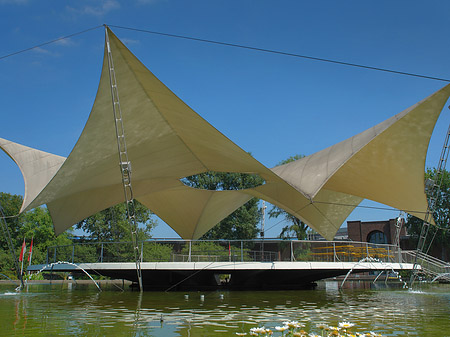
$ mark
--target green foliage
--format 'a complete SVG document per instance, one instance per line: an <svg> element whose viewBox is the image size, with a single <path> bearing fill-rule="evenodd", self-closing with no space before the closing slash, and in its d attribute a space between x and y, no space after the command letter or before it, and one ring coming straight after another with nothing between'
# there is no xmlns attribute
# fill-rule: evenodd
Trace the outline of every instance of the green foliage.
<svg viewBox="0 0 450 337"><path fill-rule="evenodd" d="M293 156L291 156L288 158L281 161L278 165L283 165L297 160L306 157L303 155L297 154Z"/></svg>
<svg viewBox="0 0 450 337"><path fill-rule="evenodd" d="M0 206L2 210L5 217L4 221L6 222L14 246L20 245L22 242L20 238L18 240L21 221L22 216L18 216L22 204L23 198L18 195L13 195L6 193L0 192ZM7 234L1 231L0 240L0 248L5 250L9 250L5 236ZM16 241L19 240L20 242Z"/></svg>
<svg viewBox="0 0 450 337"><path fill-rule="evenodd" d="M172 258L173 246L165 244L161 244L154 242L145 242L143 247L143 256L145 262L159 262L157 261L166 262L170 262Z"/></svg>
<svg viewBox="0 0 450 337"><path fill-rule="evenodd" d="M135 262L134 248L130 240L129 242L119 242L107 243L103 244L103 262ZM97 260L100 261L101 251L101 244L97 244ZM85 247L86 250L89 247Z"/></svg>
<svg viewBox="0 0 450 337"><path fill-rule="evenodd" d="M51 217L46 207L39 207L18 216L23 200L21 196L13 195L6 193L0 193L0 202L11 237L16 257L19 257L23 240L26 240L26 252L24 260L24 268L26 267L31 239L33 240L32 264L46 264L47 247L59 246L57 250L49 249L49 262L58 261L72 261L73 252L79 262L98 262L101 255L101 245L74 245L69 237L71 233L67 231L57 236L54 233ZM95 214L79 223L77 227L82 229L91 235L91 238L100 241L131 241L130 229L126 216L126 204L120 204ZM152 213L140 203L135 202L136 218L139 225L138 239L143 240L150 237L150 231L157 224L151 217ZM120 245L104 245L103 255L111 261L134 261L134 252L131 245L121 243ZM0 272L16 279L14 261L5 238L5 233L0 234ZM156 248L149 247L144 252L144 256L152 256L156 259L163 259L168 260L168 251L172 249L167 247Z"/></svg>
<svg viewBox="0 0 450 337"><path fill-rule="evenodd" d="M260 220L260 212L258 208L258 199L254 198L239 208L203 235L201 239L209 240L228 239L253 239L257 237L258 231L257 226ZM255 187L263 184L264 180L256 174L234 173L212 172L204 173L184 178L183 182L188 186L201 189L214 190L241 190L247 188Z"/></svg>
<svg viewBox="0 0 450 337"><path fill-rule="evenodd" d="M97 213L83 220L76 225L76 229L81 229L90 235L91 238L100 242L113 241L131 241L131 237L130 226L127 218L126 205L125 203L121 203ZM152 212L139 202L134 199L136 220L139 225L138 232L138 240L144 240L151 237L150 232L156 225L156 221L151 218Z"/></svg>
<svg viewBox="0 0 450 337"><path fill-rule="evenodd" d="M19 236L25 238L29 242L34 237L34 241L35 247L47 247L53 245L64 245L71 244L71 240L67 237L71 232L65 232L58 236L54 233L52 220L48 209L44 207L38 207L24 214L23 219L23 224L19 231Z"/></svg>
<svg viewBox="0 0 450 337"><path fill-rule="evenodd" d="M15 269L13 260L12 256L9 251L9 250L0 249L0 272L6 275L11 278L17 278L17 273L13 270Z"/></svg>
<svg viewBox="0 0 450 337"><path fill-rule="evenodd" d="M284 218L289 224L283 228L279 236L279 237L283 239L294 238L301 240L306 239L307 235L308 226L296 217L290 214L286 211L276 206L274 206L269 210L268 214L270 218L277 218L280 216L284 217ZM280 162L278 165L283 165L295 161L304 157L304 155L297 154L286 159Z"/></svg>
<svg viewBox="0 0 450 337"><path fill-rule="evenodd" d="M312 259L312 252L308 245L308 247L303 246L294 250L294 256L297 262L298 261L311 261Z"/></svg>
<svg viewBox="0 0 450 337"><path fill-rule="evenodd" d="M44 264L46 263L47 251L47 246L39 244L40 245L33 245L32 258L32 264ZM29 252L29 244L28 242L27 253L28 254ZM26 259L25 262L28 263Z"/></svg>
<svg viewBox="0 0 450 337"><path fill-rule="evenodd" d="M218 256L228 256L228 247L212 242L208 241L196 241L192 243L191 252L192 255L197 255ZM189 245L185 245L181 250L181 254L186 255L189 253Z"/></svg>
<svg viewBox="0 0 450 337"><path fill-rule="evenodd" d="M33 238L33 243L32 264L46 263L47 247L56 245L71 244L71 240L67 237L69 233L65 232L57 237L54 233L52 221L48 209L44 207L39 207L18 216L22 202L21 196L0 192L0 202L11 237L17 260L20 254L23 240L26 239L26 248L24 260L24 270L28 262L28 258L31 240ZM7 272L15 269L13 258L6 241L6 233L1 233L0 238L0 272Z"/></svg>
<svg viewBox="0 0 450 337"><path fill-rule="evenodd" d="M247 240L256 238L258 234L258 225L261 215L258 206L258 199L254 198L239 208L203 235L201 239L208 240L226 239L233 240Z"/></svg>
<svg viewBox="0 0 450 337"><path fill-rule="evenodd" d="M292 224L283 227L279 237L283 239L296 238L299 240L304 240L307 236L308 226L299 219L283 210L277 215L275 215L279 212L272 212L272 209L269 213L269 217L276 217L281 214L286 218L284 219Z"/></svg>
<svg viewBox="0 0 450 337"><path fill-rule="evenodd" d="M187 177L182 180L185 185L195 188L217 191L228 190L239 190L256 187L264 184L264 180L260 176L256 174L225 172L218 172L210 171L207 172Z"/></svg>
<svg viewBox="0 0 450 337"><path fill-rule="evenodd" d="M33 273L35 274L30 274L28 279L31 280L44 280L44 277L42 273Z"/></svg>
<svg viewBox="0 0 450 337"><path fill-rule="evenodd" d="M240 242L238 246L234 246L232 242L229 247L228 242L225 241L221 244L216 242L208 241L193 241L191 248L191 255L194 261L227 261L231 258L232 261L240 261L242 257L244 261L254 261L251 257L251 252L249 248L243 248L242 253L241 251ZM189 253L189 245L185 245L182 249L180 253L186 257Z"/></svg>
<svg viewBox="0 0 450 337"><path fill-rule="evenodd" d="M440 190L437 196L436 204L436 208L433 214L433 218L438 226L443 229L439 230L436 234L433 245L440 245L442 254L438 258L447 259L450 251L450 173L444 169L441 176L439 177L435 168L428 168L425 174L425 180L429 179L433 180L442 181ZM424 221L408 214L406 224L408 233L414 239L416 244L419 237L423 222ZM428 241L425 246L427 247L434 233L435 229L433 225L431 228L432 233L428 235ZM428 199L430 191L426 189Z"/></svg>

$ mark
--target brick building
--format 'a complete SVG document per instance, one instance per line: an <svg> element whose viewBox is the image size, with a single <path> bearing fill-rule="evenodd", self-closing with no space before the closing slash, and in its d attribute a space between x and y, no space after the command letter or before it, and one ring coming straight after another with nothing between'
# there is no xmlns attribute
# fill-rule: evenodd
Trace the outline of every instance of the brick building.
<svg viewBox="0 0 450 337"><path fill-rule="evenodd" d="M397 219L388 219L390 220L376 221L370 221L366 222L358 221L348 221L347 223L348 239L354 241L377 243L394 244L397 230ZM402 226L400 234L400 242L407 238L407 234L405 226Z"/></svg>

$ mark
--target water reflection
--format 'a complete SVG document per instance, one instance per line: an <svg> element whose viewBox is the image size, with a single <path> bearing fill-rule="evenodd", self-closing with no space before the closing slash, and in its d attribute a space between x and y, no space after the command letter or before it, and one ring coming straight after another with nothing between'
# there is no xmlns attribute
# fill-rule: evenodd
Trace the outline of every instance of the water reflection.
<svg viewBox="0 0 450 337"><path fill-rule="evenodd" d="M93 335L178 336L211 336L232 335L236 332L247 332L251 327L258 326L274 327L283 321L295 319L307 325L308 329L321 321L333 325L343 320L353 322L363 331L373 330L386 335L441 336L443 330L450 326L450 287L446 285L424 286L420 289L408 290L378 286L376 290L368 283L348 284L348 289L340 290L332 283L321 283L320 288L312 291L229 292L209 292L175 293L119 291L114 286L99 293L95 287L81 284L73 285L71 290L67 285L34 285L28 287L28 292L12 293L4 287L0 288L0 312L2 319L2 327L13 334L28 335L47 335L68 334Z"/></svg>

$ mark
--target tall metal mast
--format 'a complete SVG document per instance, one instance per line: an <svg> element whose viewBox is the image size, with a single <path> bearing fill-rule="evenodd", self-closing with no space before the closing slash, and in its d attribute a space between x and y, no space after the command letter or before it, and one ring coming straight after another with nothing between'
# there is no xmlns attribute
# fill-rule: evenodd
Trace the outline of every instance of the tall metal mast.
<svg viewBox="0 0 450 337"><path fill-rule="evenodd" d="M424 220L419 238L418 244L414 261L413 270L410 281L411 286L415 279L417 272L418 259L420 254L424 252L426 240L430 229L430 222L433 218L433 215L437 207L437 202L439 198L442 183L445 169L449 153L450 125L445 138L438 166L436 170L434 178L429 182L428 195L428 207L425 215ZM429 248L425 250L428 252Z"/></svg>
<svg viewBox="0 0 450 337"><path fill-rule="evenodd" d="M121 173L127 213L127 218L130 226L132 243L133 245L136 269L140 292L143 290L142 281L142 275L140 263L141 256L138 243L137 226L134 201L131 180L131 163L128 157L125 135L121 108L120 105L119 96L113 59L109 39L107 26L105 24L105 32L107 49L107 53L111 93L114 117L118 149L119 157L119 164Z"/></svg>

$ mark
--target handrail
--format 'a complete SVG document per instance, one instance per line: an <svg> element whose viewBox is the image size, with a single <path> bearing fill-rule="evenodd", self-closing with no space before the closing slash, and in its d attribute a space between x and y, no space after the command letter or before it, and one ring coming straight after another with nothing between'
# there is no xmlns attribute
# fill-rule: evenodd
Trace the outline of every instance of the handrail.
<svg viewBox="0 0 450 337"><path fill-rule="evenodd" d="M449 279L448 275L450 268L450 264L422 252L412 251L402 251L403 255L408 257L417 264L421 266L421 272L429 275L434 276L433 281L440 278Z"/></svg>
<svg viewBox="0 0 450 337"><path fill-rule="evenodd" d="M364 245L369 245L369 249L371 246L382 247L391 247L396 248L397 246L390 244L378 244L366 242L352 241L345 241L341 240L335 241L313 240L299 240L294 238L288 239L273 238L257 239L230 239L210 240L212 239L204 240L187 240L179 238L150 238L143 241L146 242L162 242L167 243L172 242L183 243L194 242L218 242L222 243L249 242L265 242L263 243L272 242L283 242L306 243L318 243L323 244L327 243L329 244L336 243L343 244L348 243L347 247L352 247L357 244ZM63 247L67 247L75 245L106 244L132 244L132 241L90 241L86 242L75 242L71 244L65 245L50 246L47 248Z"/></svg>
<svg viewBox="0 0 450 337"><path fill-rule="evenodd" d="M445 268L449 268L450 267L450 263L443 261L437 258L430 255L428 255L422 252L419 252L419 257L427 262L435 265L441 267ZM401 251L405 254L414 257L417 252L417 251L413 250L415 251Z"/></svg>
<svg viewBox="0 0 450 337"><path fill-rule="evenodd" d="M364 242L349 241L299 240L295 239L287 240L276 238L271 238L248 240L199 240L167 239L168 238L158 239L151 238L140 242L141 250L141 262L173 261L175 255L186 254L205 255L205 259L239 262L256 262L291 261L356 262L365 257L375 257L388 262L401 262L402 253L397 246L386 244L375 244ZM129 262L130 256L124 247L133 243L125 241L121 242L113 241L92 242L75 242L69 245L53 246L47 248L47 263L62 260L70 261L74 263L83 262ZM328 249L327 254L318 254L321 250ZM265 249L260 246L264 245Z"/></svg>

